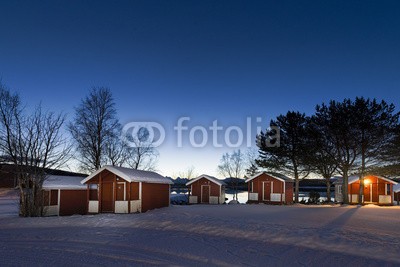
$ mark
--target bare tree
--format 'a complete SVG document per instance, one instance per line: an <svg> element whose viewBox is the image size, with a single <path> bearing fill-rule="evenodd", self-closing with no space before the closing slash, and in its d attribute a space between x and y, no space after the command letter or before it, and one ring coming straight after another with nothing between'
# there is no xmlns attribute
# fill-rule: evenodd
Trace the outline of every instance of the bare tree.
<svg viewBox="0 0 400 267"><path fill-rule="evenodd" d="M123 138L113 138L107 143L106 147L106 151L107 163L113 166L125 166L128 161L129 161L130 157L129 148Z"/></svg>
<svg viewBox="0 0 400 267"><path fill-rule="evenodd" d="M152 146L148 145L143 147L138 147L128 148L130 157L128 161L128 165L132 168L140 170L152 171L156 171L157 167L157 163L158 151Z"/></svg>
<svg viewBox="0 0 400 267"><path fill-rule="evenodd" d="M223 155L218 166L218 169L219 173L232 179L234 179L234 193L236 201L238 199L237 195L238 179L243 177L244 176L245 168L245 159L243 154L240 149L236 151L233 151L231 154L227 153L223 154Z"/></svg>
<svg viewBox="0 0 400 267"><path fill-rule="evenodd" d="M44 112L39 104L32 114L27 115L21 107L20 97L16 94L12 94L0 83L0 151L7 160L16 166L18 178L18 184L20 192L20 216L40 216L43 212L43 201L42 186L46 176L46 170L49 168L58 168L64 165L70 157L70 147L61 132L63 126L66 118L64 114L56 114L52 112Z"/></svg>
<svg viewBox="0 0 400 267"><path fill-rule="evenodd" d="M259 170L256 160L258 156L258 150L254 148L248 148L245 154L246 168L246 177L250 177L256 175Z"/></svg>
<svg viewBox="0 0 400 267"><path fill-rule="evenodd" d="M154 171L156 170L157 164L158 152L153 145L153 140L149 140L149 133L146 128L142 128L138 130L137 135L133 137L128 135L122 137L123 141L122 140L123 145L126 150L128 155L127 159L125 163L132 168L141 170Z"/></svg>
<svg viewBox="0 0 400 267"><path fill-rule="evenodd" d="M87 172L91 172L100 168L107 162L107 149L114 144L115 138L119 138L119 132L120 126L117 118L117 114L114 101L110 89L105 87L93 87L88 96L83 99L78 107L75 108L75 118L69 125L69 130L75 142L77 152L78 152L82 170Z"/></svg>
<svg viewBox="0 0 400 267"><path fill-rule="evenodd" d="M179 174L174 177L177 178L177 176L181 178L187 178L189 180L198 176L195 172L195 168L193 165L188 167L183 171L179 172ZM187 199L187 203L189 203L189 198L191 194L191 188L189 185L187 188L187 196L186 194Z"/></svg>
<svg viewBox="0 0 400 267"><path fill-rule="evenodd" d="M178 176L181 178L187 178L189 180L195 177L197 177L197 175L195 171L195 167L193 165L188 167L183 171L179 172Z"/></svg>

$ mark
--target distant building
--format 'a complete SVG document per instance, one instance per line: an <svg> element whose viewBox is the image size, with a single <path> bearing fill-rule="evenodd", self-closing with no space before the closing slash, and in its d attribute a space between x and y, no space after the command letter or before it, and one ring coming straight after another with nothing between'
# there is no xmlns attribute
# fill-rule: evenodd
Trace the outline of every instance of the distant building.
<svg viewBox="0 0 400 267"><path fill-rule="evenodd" d="M223 204L225 201L225 188L226 184L222 181L212 176L207 175L203 174L198 177L193 179L186 183L187 186L190 186L190 190L189 203L192 204L201 204L199 203L208 204Z"/></svg>
<svg viewBox="0 0 400 267"><path fill-rule="evenodd" d="M262 172L255 175L247 179L246 182L248 185L248 203L256 203L279 204L293 204L293 180L281 174L273 173Z"/></svg>
<svg viewBox="0 0 400 267"><path fill-rule="evenodd" d="M393 205L394 201L394 193L393 186L398 183L390 179L379 176L373 175L369 175L364 178L364 189L362 203L367 204L369 203L381 205ZM358 204L359 191L360 187L360 183L359 176L350 176L348 179L348 188L349 204ZM335 198L336 202L343 202L342 185L343 187L343 179L339 178L334 182L335 188Z"/></svg>

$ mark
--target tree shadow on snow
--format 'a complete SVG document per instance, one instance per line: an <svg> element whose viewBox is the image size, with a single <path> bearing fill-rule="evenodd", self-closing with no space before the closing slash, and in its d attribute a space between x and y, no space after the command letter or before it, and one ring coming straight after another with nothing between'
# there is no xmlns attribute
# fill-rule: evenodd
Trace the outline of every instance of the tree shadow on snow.
<svg viewBox="0 0 400 267"><path fill-rule="evenodd" d="M354 216L357 211L359 210L360 206L356 206L358 207L348 209L340 215L325 225L325 228L342 228L347 222L350 218Z"/></svg>

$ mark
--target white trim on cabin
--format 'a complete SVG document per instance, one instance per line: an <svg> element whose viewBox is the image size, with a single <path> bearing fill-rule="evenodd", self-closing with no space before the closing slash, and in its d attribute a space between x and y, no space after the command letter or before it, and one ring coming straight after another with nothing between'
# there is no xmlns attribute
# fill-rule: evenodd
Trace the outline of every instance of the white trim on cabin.
<svg viewBox="0 0 400 267"><path fill-rule="evenodd" d="M189 196L189 204L197 204L198 202L198 196Z"/></svg>
<svg viewBox="0 0 400 267"><path fill-rule="evenodd" d="M261 172L257 174L251 177L250 177L246 180L244 181L247 183L256 178L262 175L263 174L265 174L275 179L279 180L283 182L290 182L292 181L288 181L284 179L277 177L266 172Z"/></svg>
<svg viewBox="0 0 400 267"><path fill-rule="evenodd" d="M225 201L225 188L223 191L222 187L224 186L221 186L220 189L220 191L219 204L223 204Z"/></svg>
<svg viewBox="0 0 400 267"><path fill-rule="evenodd" d="M271 193L270 198L272 199L269 201L274 202L281 202L282 196L284 194L278 193Z"/></svg>
<svg viewBox="0 0 400 267"><path fill-rule="evenodd" d="M46 206L45 204L43 208L44 214L44 216L59 216L60 208L60 189L47 189L43 191L49 192L48 193L48 202ZM57 204L55 205L51 205L51 191L57 191Z"/></svg>
<svg viewBox="0 0 400 267"><path fill-rule="evenodd" d="M116 199L115 204L114 213L128 213L128 205L130 204L129 201L117 201Z"/></svg>
<svg viewBox="0 0 400 267"><path fill-rule="evenodd" d="M60 205L61 195L61 191L62 190L58 189L58 194L57 207L58 205L57 210L58 210L57 215L61 214L60 213Z"/></svg>
<svg viewBox="0 0 400 267"><path fill-rule="evenodd" d="M370 202L373 202L373 187L371 183L369 186L370 190L369 194L370 194L369 198L370 196Z"/></svg>
<svg viewBox="0 0 400 267"><path fill-rule="evenodd" d="M201 175L191 180L186 183L186 186L188 186L201 179L204 178L216 184L221 186L224 185L225 185L225 183L214 177L208 176L210 175L203 175L205 174Z"/></svg>
<svg viewBox="0 0 400 267"><path fill-rule="evenodd" d="M89 200L88 207L88 213L99 213L99 201L97 200Z"/></svg>
<svg viewBox="0 0 400 267"><path fill-rule="evenodd" d="M365 178L363 179L370 177L375 177L379 179L381 179L395 185L396 184L398 183L392 180L381 176L373 175L367 175L363 177ZM352 176L348 177L348 184L351 184L356 182L360 180L359 177L360 176ZM378 181L379 183L379 180Z"/></svg>
<svg viewBox="0 0 400 267"><path fill-rule="evenodd" d="M107 170L128 182L143 182L161 184L173 184L173 182L165 177L162 176L157 173L149 171L142 171L128 168L112 166L107 165L99 169L81 181L80 184L84 184L90 180L103 171Z"/></svg>
<svg viewBox="0 0 400 267"><path fill-rule="evenodd" d="M379 195L379 204L392 204L392 199L391 195Z"/></svg>
<svg viewBox="0 0 400 267"><path fill-rule="evenodd" d="M220 201L222 193L222 185L220 185L219 188L219 192L218 203L216 204L220 204L221 201Z"/></svg>
<svg viewBox="0 0 400 267"><path fill-rule="evenodd" d="M209 196L209 204L219 204L219 197L213 196Z"/></svg>
<svg viewBox="0 0 400 267"><path fill-rule="evenodd" d="M249 199L251 201L258 201L258 193L251 193L249 192L248 200Z"/></svg>
<svg viewBox="0 0 400 267"><path fill-rule="evenodd" d="M264 196L265 194L264 195L265 190L264 187L265 187L264 183L266 182L262 182L262 201L264 201Z"/></svg>
<svg viewBox="0 0 400 267"><path fill-rule="evenodd" d="M171 198L171 186L167 187L169 188L169 192L168 197L169 197L168 204L168 208L170 205L171 201L170 196Z"/></svg>
<svg viewBox="0 0 400 267"><path fill-rule="evenodd" d="M141 212L141 201L139 200L130 200L130 212L132 213Z"/></svg>
<svg viewBox="0 0 400 267"><path fill-rule="evenodd" d="M283 191L282 196L283 194L282 199L283 197L282 202L285 203L286 203L286 196L285 198L286 194L286 184L287 183L283 182Z"/></svg>

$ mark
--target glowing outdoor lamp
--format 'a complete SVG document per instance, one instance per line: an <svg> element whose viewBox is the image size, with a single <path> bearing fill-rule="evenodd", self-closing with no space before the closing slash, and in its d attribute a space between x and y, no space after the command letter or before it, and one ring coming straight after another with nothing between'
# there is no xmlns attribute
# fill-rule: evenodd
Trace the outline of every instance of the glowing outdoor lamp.
<svg viewBox="0 0 400 267"><path fill-rule="evenodd" d="M365 185L367 185L371 183L372 182L368 179L365 179L364 182Z"/></svg>

